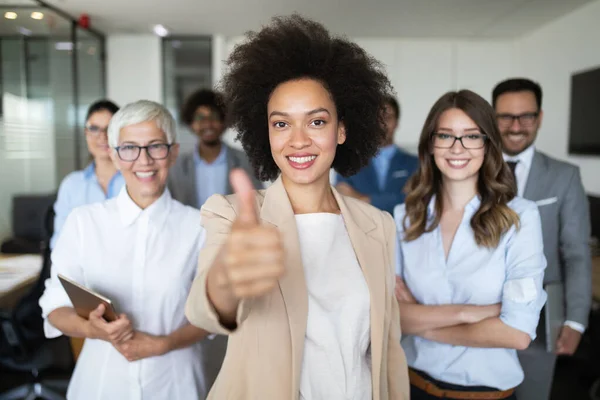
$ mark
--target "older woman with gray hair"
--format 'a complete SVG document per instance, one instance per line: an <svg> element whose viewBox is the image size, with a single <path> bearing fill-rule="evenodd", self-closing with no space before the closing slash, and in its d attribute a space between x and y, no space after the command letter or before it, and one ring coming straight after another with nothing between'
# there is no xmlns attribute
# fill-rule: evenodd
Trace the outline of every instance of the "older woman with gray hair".
<svg viewBox="0 0 600 400"><path fill-rule="evenodd" d="M50 338L64 335L86 339L67 393L69 399L179 399L204 398L206 390L203 379L199 343L208 333L189 324L184 314L185 301L196 271L199 250L204 240L204 232L200 225L200 212L174 200L166 188L168 173L179 152L173 118L165 108L155 102L139 101L122 108L110 121L108 137L114 163L124 177L125 185L118 196L105 202L79 207L70 213L52 253L52 273L40 302L43 313L46 336ZM78 315L58 278L59 273L82 285L111 299L120 316L110 323L104 319L105 308L102 304L85 318Z"/></svg>

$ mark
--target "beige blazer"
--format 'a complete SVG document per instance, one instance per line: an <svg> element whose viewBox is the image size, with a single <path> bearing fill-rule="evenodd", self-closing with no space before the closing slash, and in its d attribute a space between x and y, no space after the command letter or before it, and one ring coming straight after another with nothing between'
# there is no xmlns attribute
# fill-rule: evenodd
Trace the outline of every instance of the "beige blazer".
<svg viewBox="0 0 600 400"><path fill-rule="evenodd" d="M262 297L241 302L237 314L238 328L232 332L223 327L207 298L206 287L207 272L220 248L226 239L236 215L235 196L212 195L202 208L202 223L207 231L207 240L199 258L199 270L186 304L186 316L192 324L214 333L229 334L228 347L223 365L208 398L222 400L242 399L247 400L277 400L298 399L308 308L307 292L294 213L280 178L269 188L256 193L257 205L262 223L276 226L282 233L286 255L286 272L279 282L279 288ZM400 341L399 307L394 294L396 228L391 216L367 204L340 194L332 188L346 225L347 230L370 291L370 315L373 400L409 400L409 387L407 365Z"/></svg>

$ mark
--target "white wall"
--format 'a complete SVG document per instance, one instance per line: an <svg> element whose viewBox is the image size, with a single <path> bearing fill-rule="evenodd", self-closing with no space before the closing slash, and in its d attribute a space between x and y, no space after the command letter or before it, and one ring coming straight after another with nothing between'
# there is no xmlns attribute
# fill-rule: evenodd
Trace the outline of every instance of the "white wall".
<svg viewBox="0 0 600 400"><path fill-rule="evenodd" d="M120 105L124 105L130 102L142 99L163 102L162 58L161 49L161 39L154 35L108 35L107 40L107 97Z"/></svg>
<svg viewBox="0 0 600 400"><path fill-rule="evenodd" d="M424 40L356 39L359 44L385 65L389 77L396 91L401 107L401 115L400 126L396 134L396 142L409 150L416 152L419 137L423 124L430 109L436 100L448 90L471 89L490 101L492 87L499 81L514 73L515 67L513 42L508 41Z"/></svg>
<svg viewBox="0 0 600 400"><path fill-rule="evenodd" d="M573 73L600 66L600 1L595 1L558 20L551 23L518 41L516 47L519 61L518 72L539 82L543 89L544 94L543 101L544 119L537 141L537 147L555 157L566 160L580 166L584 185L588 192L600 195L600 156L568 156L569 117L570 103L570 80Z"/></svg>

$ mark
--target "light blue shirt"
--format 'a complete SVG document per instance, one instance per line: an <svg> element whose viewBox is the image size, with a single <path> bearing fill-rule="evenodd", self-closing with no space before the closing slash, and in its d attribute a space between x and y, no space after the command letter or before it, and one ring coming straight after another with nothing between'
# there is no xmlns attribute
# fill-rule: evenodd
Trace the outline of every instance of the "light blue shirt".
<svg viewBox="0 0 600 400"><path fill-rule="evenodd" d="M396 153L398 149L395 144L391 144L380 149L376 156L372 160L373 165L375 169L377 175L378 183L380 190L384 190L391 161Z"/></svg>
<svg viewBox="0 0 600 400"><path fill-rule="evenodd" d="M199 155L197 151L193 152L196 180L196 185L199 208L203 205L209 197L215 194L227 194L228 171L227 160L227 150L226 146L222 145L220 153L212 163L206 163Z"/></svg>
<svg viewBox="0 0 600 400"><path fill-rule="evenodd" d="M408 242L404 241L403 219L405 214L405 204L395 207L394 215L398 232L398 246L397 274L403 278L418 303L428 305L461 304L481 305L502 304L500 318L507 325L524 332L534 340L541 310L547 297L542 285L546 261L544 256L540 215L535 203L518 197L509 202L508 206L520 216L520 228L511 227L502 237L497 247L492 249L481 247L476 244L470 221L481 204L477 195L467 205L446 260L439 226L431 232L425 233L415 240ZM401 341L409 366L426 373L435 379L462 386L485 386L504 390L518 386L523 380L524 375L515 349L463 347L430 341L421 337L407 335ZM433 220L435 199L431 200L428 210L428 224Z"/></svg>
<svg viewBox="0 0 600 400"><path fill-rule="evenodd" d="M111 179L107 187L107 193L105 194L97 179L95 172L95 164L92 163L83 170L73 172L66 176L61 183L58 192L56 201L54 205L55 218L54 223L54 230L50 245L53 249L56 242L68 215L74 208L91 203L100 202L118 195L125 182L119 171Z"/></svg>

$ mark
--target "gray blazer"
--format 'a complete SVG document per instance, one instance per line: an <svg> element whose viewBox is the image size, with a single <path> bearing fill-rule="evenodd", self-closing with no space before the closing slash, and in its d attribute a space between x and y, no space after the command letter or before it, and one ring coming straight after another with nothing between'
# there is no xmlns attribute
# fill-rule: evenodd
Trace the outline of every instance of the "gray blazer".
<svg viewBox="0 0 600 400"><path fill-rule="evenodd" d="M566 313L565 319L587 326L592 299L591 278L591 254L589 242L591 232L588 200L583 187L578 167L555 159L536 151L532 163L523 197L536 202L540 213L543 231L544 254L547 260L544 283L564 282L565 291Z"/></svg>
<svg viewBox="0 0 600 400"><path fill-rule="evenodd" d="M199 209L201 206L198 201L194 160L192 152L180 154L175 164L169 171L168 187L172 197L182 203ZM224 144L227 149L227 161L228 171L234 168L241 168L245 170L251 178L256 189L264 189L261 183L255 176L254 171L247 158L244 152L238 150ZM227 191L224 195L232 194L233 192L229 180L227 180Z"/></svg>

